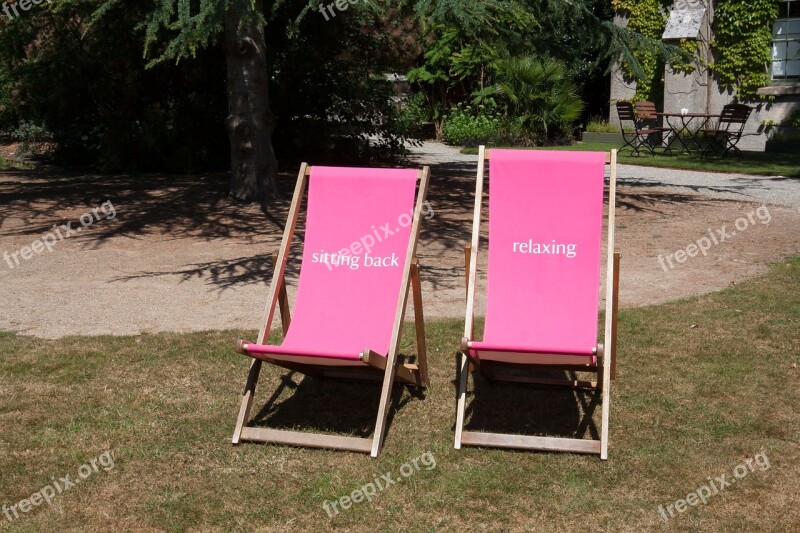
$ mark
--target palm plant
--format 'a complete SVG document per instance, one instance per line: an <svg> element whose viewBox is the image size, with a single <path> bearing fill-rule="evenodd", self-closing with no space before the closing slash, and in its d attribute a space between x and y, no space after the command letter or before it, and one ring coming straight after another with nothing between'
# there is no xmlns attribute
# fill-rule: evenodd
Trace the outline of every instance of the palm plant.
<svg viewBox="0 0 800 533"><path fill-rule="evenodd" d="M564 66L555 59L540 60L531 56L504 59L499 65L495 84L473 95L476 103L480 103L489 98L494 98L505 105L506 113L516 119L528 133L543 139L550 139L567 133L575 121L579 119L584 108L584 104L577 92L577 86L566 76Z"/></svg>

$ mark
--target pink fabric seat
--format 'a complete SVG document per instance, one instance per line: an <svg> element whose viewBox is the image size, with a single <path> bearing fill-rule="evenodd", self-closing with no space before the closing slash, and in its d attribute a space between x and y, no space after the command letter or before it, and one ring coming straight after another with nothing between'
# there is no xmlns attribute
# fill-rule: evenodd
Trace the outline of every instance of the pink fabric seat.
<svg viewBox="0 0 800 533"><path fill-rule="evenodd" d="M489 360L494 352L533 353L593 357L597 347L597 339L605 154L594 152L568 152L492 149L490 162L489 235L485 329L483 340L469 343L470 354L480 359L482 352Z"/></svg>
<svg viewBox="0 0 800 533"><path fill-rule="evenodd" d="M369 349L383 356L389 352L410 240L418 170L339 168L314 166L309 177L307 215L301 268L292 320L285 338L280 346L247 344L246 351L251 357L258 354L358 360L362 352Z"/></svg>

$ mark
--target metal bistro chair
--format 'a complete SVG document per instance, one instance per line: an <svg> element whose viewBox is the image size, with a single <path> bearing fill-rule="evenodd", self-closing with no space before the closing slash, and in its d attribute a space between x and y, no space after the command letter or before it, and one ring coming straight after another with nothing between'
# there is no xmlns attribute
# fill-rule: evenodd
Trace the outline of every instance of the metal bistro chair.
<svg viewBox="0 0 800 533"><path fill-rule="evenodd" d="M724 106L715 128L706 129L702 130L708 140L708 146L702 151L701 156L704 157L713 152L717 153L720 159L724 158L728 152L733 151L737 154L739 161L743 156L737 145L742 136L745 125L753 109L748 106L743 104L729 104Z"/></svg>
<svg viewBox="0 0 800 533"><path fill-rule="evenodd" d="M627 147L631 148L633 154L640 156L640 149L645 148L652 156L654 153L654 146L652 141L661 131L657 129L645 127L645 128L640 127L632 102L620 101L616 103L616 107L620 123L620 127L624 142L623 146L618 150L621 151Z"/></svg>

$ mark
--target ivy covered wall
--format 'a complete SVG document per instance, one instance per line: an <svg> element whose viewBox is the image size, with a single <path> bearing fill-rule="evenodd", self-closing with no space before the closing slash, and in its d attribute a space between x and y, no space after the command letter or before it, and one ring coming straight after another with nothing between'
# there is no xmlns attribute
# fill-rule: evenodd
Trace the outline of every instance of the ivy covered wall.
<svg viewBox="0 0 800 533"><path fill-rule="evenodd" d="M713 59L709 66L720 87L733 91L739 99L755 99L757 89L770 84L769 67L771 56L772 26L778 15L778 0L713 0L712 5L712 29L714 36L710 43ZM650 38L660 39L665 27L672 0L612 0L612 6L629 20L628 28ZM636 55L642 65L642 74L637 77L628 66L623 65L623 72L627 80L637 82L636 99L660 100L659 86L663 84L663 65L651 51L641 50ZM691 64L675 62L672 68L686 71L694 70ZM685 41L679 44L686 51L695 51L698 46L691 41Z"/></svg>
<svg viewBox="0 0 800 533"><path fill-rule="evenodd" d="M711 67L721 86L734 91L739 98L753 98L760 87L769 85L770 81L769 68L771 57L772 27L778 15L778 2L774 0L716 0L715 5L713 25L714 38L711 44L715 57Z"/></svg>
<svg viewBox="0 0 800 533"><path fill-rule="evenodd" d="M661 40L672 6L682 9L706 8L710 23L703 23L699 38L671 42L689 53L680 58L672 57L666 67L646 45L634 53L643 67L635 73L630 66L622 65L612 73L610 118L616 121L615 102L619 100L652 100L661 109L672 113L685 107L697 112L718 113L724 105L733 101L741 101L752 107L753 111L740 144L743 149L762 150L769 135L765 134L765 124L781 124L800 110L800 84L771 81L772 28L778 16L779 0L612 0L617 23L652 39ZM686 61L692 55L699 59L694 62Z"/></svg>
<svg viewBox="0 0 800 533"><path fill-rule="evenodd" d="M665 28L668 15L667 8L673 3L668 0L612 0L612 7L628 19L628 29L639 33L651 39L660 40ZM628 65L623 64L622 68L626 81L636 83L636 100L660 101L663 94L664 70L664 63L649 49L640 49L634 54L641 65L643 73L637 76Z"/></svg>

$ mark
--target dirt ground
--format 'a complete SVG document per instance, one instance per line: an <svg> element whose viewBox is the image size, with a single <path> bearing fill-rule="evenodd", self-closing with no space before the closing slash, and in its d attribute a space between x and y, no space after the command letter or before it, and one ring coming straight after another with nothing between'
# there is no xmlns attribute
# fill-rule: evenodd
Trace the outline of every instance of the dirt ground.
<svg viewBox="0 0 800 533"><path fill-rule="evenodd" d="M0 254L10 254L0 259L0 329L49 338L78 334L90 335L239 328L258 328L272 271L269 255L278 249L295 176L289 171L281 178L284 195L265 216L256 206L235 205L226 199L226 177L221 174L182 176L155 175L106 177L62 172L9 170L0 172ZM757 204L635 187L618 190L617 246L622 252L620 302L623 307L643 306L719 290L765 272L769 264L800 252L800 211L771 205L757 217ZM436 215L424 223L419 251L426 317L462 317L464 310L463 246L469 239L474 187L474 165L434 164L428 199ZM674 253L723 226L730 237L710 249L707 256L696 256L665 270L657 257ZM18 266L12 254L57 230L52 226L69 223L82 229L25 260L17 254ZM295 257L289 269L292 281L299 267ZM81 216L92 224L81 228Z"/></svg>

